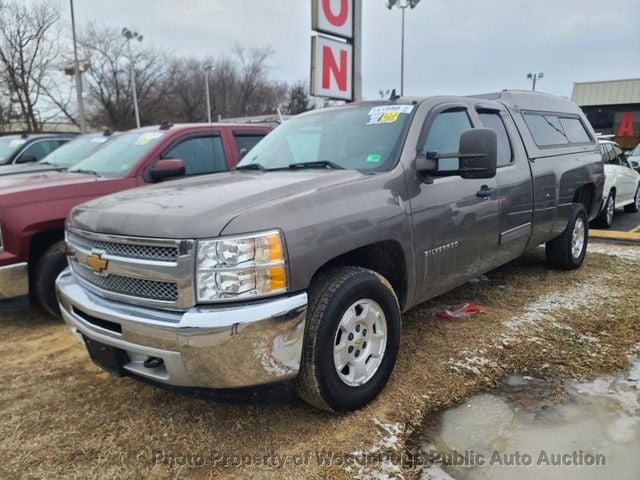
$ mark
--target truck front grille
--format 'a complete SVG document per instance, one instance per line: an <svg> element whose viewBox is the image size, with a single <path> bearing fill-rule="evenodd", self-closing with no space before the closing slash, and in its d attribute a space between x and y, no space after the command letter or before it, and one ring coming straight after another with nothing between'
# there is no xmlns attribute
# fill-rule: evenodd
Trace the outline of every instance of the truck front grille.
<svg viewBox="0 0 640 480"><path fill-rule="evenodd" d="M96 249L111 255L132 258L145 259L157 261L175 261L179 255L179 251L177 246L160 246L110 242L96 240L71 232L67 232L67 239L69 243L91 250Z"/></svg>
<svg viewBox="0 0 640 480"><path fill-rule="evenodd" d="M79 277L103 290L129 296L146 298L161 301L172 302L176 302L178 298L178 289L176 283L155 281L116 275L101 276L94 273L86 268L79 266L73 270Z"/></svg>
<svg viewBox="0 0 640 480"><path fill-rule="evenodd" d="M69 227L66 235L69 251L69 263L75 276L84 287L104 297L143 306L182 309L190 308L194 305L193 284L193 263L194 241L117 236L90 232Z"/></svg>

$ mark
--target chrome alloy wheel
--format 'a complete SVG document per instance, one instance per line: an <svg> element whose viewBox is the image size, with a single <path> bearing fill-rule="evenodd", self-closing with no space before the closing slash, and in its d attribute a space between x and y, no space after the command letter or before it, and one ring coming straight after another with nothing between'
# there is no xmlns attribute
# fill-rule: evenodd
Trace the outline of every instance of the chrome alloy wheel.
<svg viewBox="0 0 640 480"><path fill-rule="evenodd" d="M574 259L579 259L583 252L585 241L585 225L584 221L582 217L578 217L575 222L573 231L572 235L571 246L571 252Z"/></svg>
<svg viewBox="0 0 640 480"><path fill-rule="evenodd" d="M385 352L387 341L387 321L383 310L378 303L370 299L361 299L352 304L345 312L340 320L335 336L333 356L335 369L340 379L348 386L357 387L364 385L373 377L380 367Z"/></svg>
<svg viewBox="0 0 640 480"><path fill-rule="evenodd" d="M607 209L606 216L607 224L610 225L613 223L613 219L615 210L615 198L613 195L609 195L607 204L606 209Z"/></svg>

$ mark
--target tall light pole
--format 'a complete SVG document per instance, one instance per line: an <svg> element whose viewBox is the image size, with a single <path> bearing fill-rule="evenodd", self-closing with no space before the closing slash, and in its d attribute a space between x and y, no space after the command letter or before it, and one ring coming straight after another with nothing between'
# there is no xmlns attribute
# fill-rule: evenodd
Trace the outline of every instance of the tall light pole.
<svg viewBox="0 0 640 480"><path fill-rule="evenodd" d="M73 0L70 0L71 19L74 57L74 69L79 117L80 127L81 133L86 133L86 120L84 106L82 77L79 66L76 37L75 20L74 5Z"/></svg>
<svg viewBox="0 0 640 480"><path fill-rule="evenodd" d="M403 96L404 94L404 73L405 29L405 12L406 8L414 9L418 4L421 0L387 0L387 7L390 11L394 6L402 10L402 28L401 51L401 76L400 95Z"/></svg>
<svg viewBox="0 0 640 480"><path fill-rule="evenodd" d="M532 80L532 91L536 91L536 86L537 80L542 79L544 78L544 74L545 73L541 72L536 74L528 73L527 78L528 79Z"/></svg>
<svg viewBox="0 0 640 480"><path fill-rule="evenodd" d="M207 63L203 66L205 75L205 87L206 95L207 115L208 123L212 123L211 108L210 92L209 75L213 69L212 65Z"/></svg>
<svg viewBox="0 0 640 480"><path fill-rule="evenodd" d="M140 128L140 118L137 95L137 87L136 82L135 71L131 49L130 43L131 43L132 38L141 42L143 38L143 36L136 32L130 30L125 27L122 30L122 34L127 41L128 52L130 65L134 107L136 123L137 128Z"/></svg>

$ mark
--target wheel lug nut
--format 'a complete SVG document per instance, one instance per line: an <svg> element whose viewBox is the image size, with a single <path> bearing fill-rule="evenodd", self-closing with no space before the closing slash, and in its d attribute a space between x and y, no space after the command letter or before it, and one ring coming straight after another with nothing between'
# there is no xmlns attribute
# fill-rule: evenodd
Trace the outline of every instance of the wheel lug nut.
<svg viewBox="0 0 640 480"><path fill-rule="evenodd" d="M351 333L348 336L348 338L351 342L354 338L354 335L355 334Z"/></svg>
<svg viewBox="0 0 640 480"><path fill-rule="evenodd" d="M365 330L364 328L362 334L363 338L365 335L366 337L367 331L366 327Z"/></svg>
<svg viewBox="0 0 640 480"><path fill-rule="evenodd" d="M355 357L358 358L360 354L360 350L357 350L355 353Z"/></svg>
<svg viewBox="0 0 640 480"><path fill-rule="evenodd" d="M367 343L365 341L362 346L363 349L367 347Z"/></svg>
<svg viewBox="0 0 640 480"><path fill-rule="evenodd" d="M354 349L354 347L353 346L349 346L348 349L348 353L352 353Z"/></svg>
<svg viewBox="0 0 640 480"><path fill-rule="evenodd" d="M360 325L356 325L355 330L357 332L361 331L360 330Z"/></svg>

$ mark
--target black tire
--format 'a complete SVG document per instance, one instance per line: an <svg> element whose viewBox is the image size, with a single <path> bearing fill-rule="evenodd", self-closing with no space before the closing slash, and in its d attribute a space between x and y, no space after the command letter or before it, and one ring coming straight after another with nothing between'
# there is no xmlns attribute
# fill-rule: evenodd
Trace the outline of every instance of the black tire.
<svg viewBox="0 0 640 480"><path fill-rule="evenodd" d="M373 271L357 267L336 267L323 272L312 284L309 290L309 302L301 368L297 381L296 390L297 395L312 406L334 413L353 411L362 407L377 397L385 386L394 367L399 348L401 325L401 314L399 304L393 289L385 278ZM374 300L382 310L386 319L387 340L385 349L381 357L380 363L372 377L359 386L350 386L341 379L334 364L334 345L341 319L346 311L358 301ZM366 329L361 329L362 335L367 335ZM361 348L367 348L365 343Z"/></svg>
<svg viewBox="0 0 640 480"><path fill-rule="evenodd" d="M32 294L35 301L45 310L53 316L60 317L60 310L55 291L55 281L61 272L67 267L66 248L64 241L59 241L47 249L39 259L34 270L34 277L32 281Z"/></svg>
<svg viewBox="0 0 640 480"><path fill-rule="evenodd" d="M613 211L615 211L615 191L611 191L609 194L601 212L599 214L593 221L593 226L598 228L607 229L611 228L613 221L613 212L609 209L613 208Z"/></svg>
<svg viewBox="0 0 640 480"><path fill-rule="evenodd" d="M573 270L579 268L582 264L586 255L588 244L588 215L583 205L574 204L572 213L570 217L566 228L560 236L546 243L545 247L548 264L555 268L565 270ZM573 237L576 224L581 220L584 227L584 231L582 239L583 243L579 254L575 255L573 249Z"/></svg>
<svg viewBox="0 0 640 480"><path fill-rule="evenodd" d="M640 185L639 185L636 191L634 198L634 203L629 205L624 206L624 211L627 213L637 213L640 209Z"/></svg>

